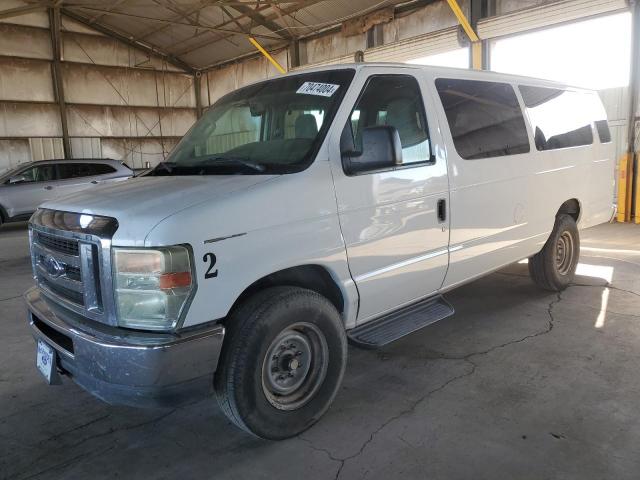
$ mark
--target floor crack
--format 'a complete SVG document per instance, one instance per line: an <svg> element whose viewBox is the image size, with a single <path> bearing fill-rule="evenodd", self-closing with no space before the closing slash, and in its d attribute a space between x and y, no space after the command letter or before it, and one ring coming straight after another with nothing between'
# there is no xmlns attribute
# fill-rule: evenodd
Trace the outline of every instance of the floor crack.
<svg viewBox="0 0 640 480"><path fill-rule="evenodd" d="M17 295L15 296L9 297L2 299L0 299L0 302L2 302L17 299L22 297L22 295Z"/></svg>
<svg viewBox="0 0 640 480"><path fill-rule="evenodd" d="M369 437L360 447L357 452L349 456L341 458L333 455L328 449L324 449L316 446L309 440L298 435L298 438L310 445L312 449L325 453L331 460L340 463L334 479L335 480L339 479L346 463L360 456L368 446L382 430L395 421L414 412L419 405L431 396L443 390L453 383L464 378L471 376L476 372L477 364L471 359L476 356L483 356L499 349L550 333L554 327L555 319L553 313L554 308L562 299L561 292L558 292L553 300L550 301L547 307L548 323L545 329L505 343L493 346L485 350L473 352L463 355L457 356L447 355L443 353L430 358L436 360L449 360L466 362L471 367L465 372L451 378L439 386L427 392L416 400L408 407L385 421L369 435Z"/></svg>

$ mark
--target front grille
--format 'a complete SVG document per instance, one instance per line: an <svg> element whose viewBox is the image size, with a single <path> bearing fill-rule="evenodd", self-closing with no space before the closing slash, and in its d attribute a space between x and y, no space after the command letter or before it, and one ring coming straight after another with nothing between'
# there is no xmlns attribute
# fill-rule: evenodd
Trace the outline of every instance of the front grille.
<svg viewBox="0 0 640 480"><path fill-rule="evenodd" d="M75 267L68 265L66 265L65 270L66 277L79 282L81 281L81 270L79 267Z"/></svg>
<svg viewBox="0 0 640 480"><path fill-rule="evenodd" d="M44 287L56 295L77 305L83 308L85 304L84 300L84 296L82 292L72 290L72 289L61 286L46 278L42 277L40 280Z"/></svg>
<svg viewBox="0 0 640 480"><path fill-rule="evenodd" d="M79 245L77 240L59 237L41 232L38 231L36 240L39 244L51 250L69 255L75 256L79 256Z"/></svg>
<svg viewBox="0 0 640 480"><path fill-rule="evenodd" d="M30 236L31 256L35 281L49 301L87 319L113 326L117 324L112 288L110 240L118 225L114 218L43 209L38 209L30 221Z"/></svg>

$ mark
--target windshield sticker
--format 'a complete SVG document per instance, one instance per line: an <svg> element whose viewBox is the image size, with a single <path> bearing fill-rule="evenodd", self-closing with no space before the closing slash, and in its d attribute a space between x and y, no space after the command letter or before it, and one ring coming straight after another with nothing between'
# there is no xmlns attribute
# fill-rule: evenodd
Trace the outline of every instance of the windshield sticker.
<svg viewBox="0 0 640 480"><path fill-rule="evenodd" d="M315 95L319 96L330 97L336 92L340 85L334 84L314 82L304 82L301 87L297 90L296 94L304 94Z"/></svg>

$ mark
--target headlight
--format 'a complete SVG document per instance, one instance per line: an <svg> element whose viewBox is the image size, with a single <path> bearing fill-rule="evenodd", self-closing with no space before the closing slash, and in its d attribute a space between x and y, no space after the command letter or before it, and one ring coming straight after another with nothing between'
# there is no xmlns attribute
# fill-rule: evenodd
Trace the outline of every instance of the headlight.
<svg viewBox="0 0 640 480"><path fill-rule="evenodd" d="M168 330L175 327L186 304L194 288L194 281L192 277L192 268L188 249L182 245L164 248L144 249L136 249L114 248L114 277L118 324L123 327L148 330Z"/></svg>

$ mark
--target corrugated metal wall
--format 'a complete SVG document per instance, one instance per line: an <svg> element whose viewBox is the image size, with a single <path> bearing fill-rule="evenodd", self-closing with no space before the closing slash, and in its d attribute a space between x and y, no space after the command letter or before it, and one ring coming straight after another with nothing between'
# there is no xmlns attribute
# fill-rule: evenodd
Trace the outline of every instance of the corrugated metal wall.
<svg viewBox="0 0 640 480"><path fill-rule="evenodd" d="M101 156L123 159L133 167L142 167L148 162L153 165L162 160L196 119L196 103L193 77L159 59L89 29L62 16L62 76L67 106L67 122L74 157ZM0 25L0 135L0 170L29 160L62 156L62 129L59 109L55 97L52 76L52 50L48 16L45 12L4 19Z"/></svg>
<svg viewBox="0 0 640 480"><path fill-rule="evenodd" d="M124 159L136 168L161 161L196 119L196 103L193 77L159 59L89 29L63 16L63 81L67 103L67 122L74 156L100 155ZM44 155L60 155L56 147L62 134L58 106L55 100L51 70L52 49L47 13L35 13L0 21L0 157L0 169ZM346 37L339 31L300 41L301 59L305 65L351 61L356 50L365 50L365 60L406 60L409 50L419 56L450 50L458 45L457 22L446 2L441 1L401 14L381 26L383 45L367 49L366 33ZM203 106L210 105L227 92L252 82L278 75L276 70L264 57L260 56L228 64L204 73L201 80L201 97ZM497 0L493 7L494 18L482 20L478 28L486 34L508 16L511 27L518 15L544 5L560 5L550 0ZM627 88L602 92L619 153L626 149L626 108ZM291 66L287 49L271 53L286 69ZM571 4L575 16L590 0L572 0L564 3ZM605 11L623 0L598 0ZM4 0L7 8L19 5L18 0ZM468 0L459 2L468 14Z"/></svg>

